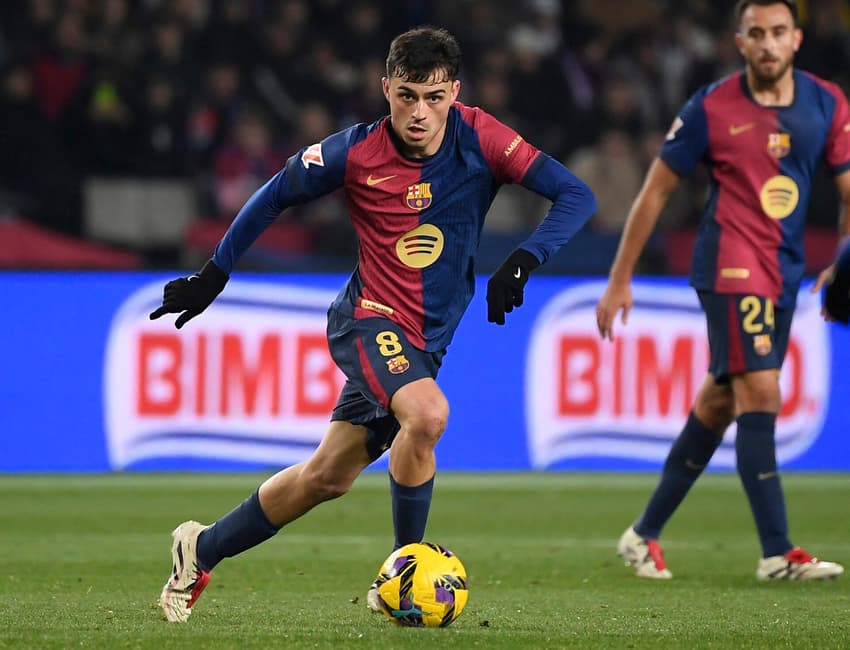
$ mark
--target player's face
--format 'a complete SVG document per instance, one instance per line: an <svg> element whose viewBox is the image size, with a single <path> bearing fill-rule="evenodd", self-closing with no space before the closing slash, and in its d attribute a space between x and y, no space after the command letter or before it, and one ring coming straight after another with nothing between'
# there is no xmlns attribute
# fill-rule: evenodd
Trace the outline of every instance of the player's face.
<svg viewBox="0 0 850 650"><path fill-rule="evenodd" d="M793 17L788 7L781 3L763 6L751 4L744 11L736 38L736 43L756 81L762 84L772 84L782 79L789 70L802 39L802 32L794 26Z"/></svg>
<svg viewBox="0 0 850 650"><path fill-rule="evenodd" d="M435 73L433 79L425 83L413 83L397 77L382 79L384 94L389 103L392 127L404 144L406 149L405 154L415 158L433 155L441 144L450 107L457 97L460 86L459 80L445 81L442 73Z"/></svg>

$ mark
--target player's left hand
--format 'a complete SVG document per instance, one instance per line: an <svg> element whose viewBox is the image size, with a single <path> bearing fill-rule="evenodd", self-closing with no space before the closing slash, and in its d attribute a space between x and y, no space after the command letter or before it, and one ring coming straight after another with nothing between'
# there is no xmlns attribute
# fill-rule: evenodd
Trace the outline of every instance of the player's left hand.
<svg viewBox="0 0 850 650"><path fill-rule="evenodd" d="M210 259L199 272L191 276L176 279L167 283L164 288L162 305L149 314L149 319L154 320L168 313L179 313L174 325L178 330L188 321L203 312L213 301L224 288L228 280L228 276Z"/></svg>
<svg viewBox="0 0 850 650"><path fill-rule="evenodd" d="M523 304L524 294L524 288L532 271L540 265L537 258L531 253L523 249L516 249L495 272L488 282L486 296L488 308L488 321L501 325L505 324L505 314L511 312L514 307L519 307Z"/></svg>
<svg viewBox="0 0 850 650"><path fill-rule="evenodd" d="M825 286L824 297L821 312L822 316L828 321L846 324L850 323L850 237L845 237L840 245L836 261L828 268L820 273L816 282L812 289L812 293L817 293Z"/></svg>
<svg viewBox="0 0 850 650"><path fill-rule="evenodd" d="M826 274L824 297L821 313L827 321L836 321L847 325L850 321L850 274L840 269L837 265L834 265L820 275ZM823 285L820 276L814 290L819 290L818 285Z"/></svg>

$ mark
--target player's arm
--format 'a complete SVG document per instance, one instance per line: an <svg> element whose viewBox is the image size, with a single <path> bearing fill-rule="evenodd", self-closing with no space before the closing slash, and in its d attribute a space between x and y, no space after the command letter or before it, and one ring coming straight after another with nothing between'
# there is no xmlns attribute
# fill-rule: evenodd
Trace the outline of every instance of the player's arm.
<svg viewBox="0 0 850 650"><path fill-rule="evenodd" d="M164 288L162 305L150 314L150 319L156 319L167 313L179 313L175 325L178 329L207 308L224 288L237 261L271 223L287 208L320 197L342 186L349 142L356 127L330 136L321 143L304 149L289 159L284 168L257 190L239 211L223 237L216 246L213 256L197 274L169 281Z"/></svg>
<svg viewBox="0 0 850 650"><path fill-rule="evenodd" d="M531 271L547 261L551 255L578 232L596 211L597 205L595 197L589 187L559 162L540 152L521 181L523 186L551 200L552 206L531 236L512 252L490 279L487 287L488 321L500 324L505 323L505 314L522 305L525 285Z"/></svg>
<svg viewBox="0 0 850 650"><path fill-rule="evenodd" d="M613 323L618 312L622 309L622 324L626 323L632 304L632 299L630 286L633 273L639 257L657 222L659 217L671 194L679 184L680 176L659 158L652 163L640 191L632 204L609 276L608 284L602 296L598 302L596 312L598 329L601 336L613 341Z"/></svg>
<svg viewBox="0 0 850 650"><path fill-rule="evenodd" d="M850 233L850 163L850 105L840 87L830 82L824 82L825 88L835 101L830 128L824 146L823 153L824 161L833 174L836 182L840 202L839 229L839 237L842 243L837 260L819 275L812 292L817 293L826 284L822 314L828 320L836 320L847 323L850 318L850 299L847 288L850 282L850 261L846 243Z"/></svg>
<svg viewBox="0 0 850 650"><path fill-rule="evenodd" d="M825 284L824 301L822 312L825 319L845 323L850 322L850 170L846 170L835 177L840 203L839 226L839 235L841 243L836 261L828 268L821 272L812 290L816 294Z"/></svg>
<svg viewBox="0 0 850 650"><path fill-rule="evenodd" d="M625 324L632 306L631 279L639 257L671 194L677 186L681 177L691 172L704 157L708 149L708 125L703 100L710 87L704 87L692 96L675 119L667 134L659 156L650 167L641 190L632 204L609 276L608 284L597 304L596 314L597 326L601 337L613 340L613 324L618 312L622 311L621 322Z"/></svg>

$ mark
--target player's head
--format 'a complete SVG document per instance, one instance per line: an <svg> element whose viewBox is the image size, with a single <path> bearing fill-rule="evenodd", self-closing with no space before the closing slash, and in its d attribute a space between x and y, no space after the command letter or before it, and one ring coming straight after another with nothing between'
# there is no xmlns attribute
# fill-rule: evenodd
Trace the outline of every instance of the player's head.
<svg viewBox="0 0 850 650"><path fill-rule="evenodd" d="M396 37L391 43L386 65L388 74L382 80L384 94L389 103L393 129L402 141L408 155L415 157L427 156L436 152L441 142L451 104L457 97L460 86L458 75L461 55L459 46L454 37L444 29L427 26L412 29Z"/></svg>
<svg viewBox="0 0 850 650"><path fill-rule="evenodd" d="M739 50L744 57L748 68L757 82L761 84L772 84L783 78L789 71L802 40L802 33L797 24L797 7L793 0L740 0L735 9L738 22L738 30L735 38Z"/></svg>

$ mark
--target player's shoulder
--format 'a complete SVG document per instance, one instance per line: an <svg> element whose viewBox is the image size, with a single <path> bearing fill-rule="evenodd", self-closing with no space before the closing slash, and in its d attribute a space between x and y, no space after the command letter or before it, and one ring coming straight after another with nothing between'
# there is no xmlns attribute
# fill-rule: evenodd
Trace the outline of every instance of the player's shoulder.
<svg viewBox="0 0 850 650"><path fill-rule="evenodd" d="M469 106L455 100L450 109L460 120L473 128L478 129L493 124L501 124L499 120L482 108L475 106Z"/></svg>
<svg viewBox="0 0 850 650"><path fill-rule="evenodd" d="M685 115L692 115L696 112L703 112L708 110L709 105L714 106L726 105L740 99L744 96L742 86L742 72L735 72L701 86L692 94L684 105L682 110Z"/></svg>
<svg viewBox="0 0 850 650"><path fill-rule="evenodd" d="M323 148L329 150L343 159L348 160L355 155L355 151L368 158L376 155L379 150L386 146L386 131L389 127L389 117L384 117L371 123L357 123L341 130L326 138L322 143Z"/></svg>
<svg viewBox="0 0 850 650"><path fill-rule="evenodd" d="M722 99L744 96L743 84L744 82L744 72L738 71L720 78L703 86L696 94L705 97L714 97Z"/></svg>
<svg viewBox="0 0 850 650"><path fill-rule="evenodd" d="M337 138L345 147L350 148L368 139L376 139L380 137L381 131L387 129L388 117L383 117L371 123L358 123L341 130L332 136Z"/></svg>
<svg viewBox="0 0 850 650"><path fill-rule="evenodd" d="M807 71L795 68L794 72L795 82L800 89L805 93L807 91L811 93L828 96L833 98L844 97L843 91L839 85Z"/></svg>

